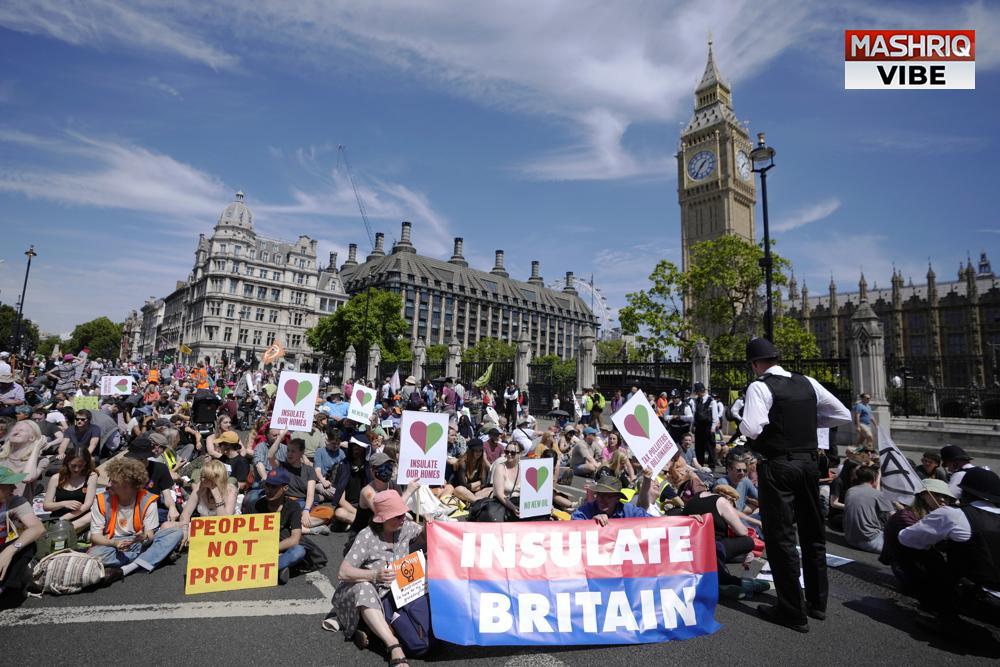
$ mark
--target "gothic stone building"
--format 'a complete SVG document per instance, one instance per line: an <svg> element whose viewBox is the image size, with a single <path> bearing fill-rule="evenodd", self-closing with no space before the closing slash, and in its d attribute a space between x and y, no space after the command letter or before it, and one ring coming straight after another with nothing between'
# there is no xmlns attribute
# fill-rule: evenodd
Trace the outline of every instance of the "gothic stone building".
<svg viewBox="0 0 1000 667"><path fill-rule="evenodd" d="M851 316L862 300L867 300L881 320L885 334L887 369L890 376L897 374L901 368L907 368L916 380L929 379L938 387L962 387L991 385L997 383L997 355L1000 351L1000 286L984 251L976 268L970 259L967 264L960 264L956 281L938 282L934 270L929 267L925 284L914 285L912 279L905 283L902 274L894 269L889 288L869 288L863 274L859 280L859 291L839 294L832 280L825 295L811 296L804 283L800 294L795 276L790 279L788 295L781 303L781 309L815 335L823 357L846 357Z"/></svg>
<svg viewBox="0 0 1000 667"><path fill-rule="evenodd" d="M546 288L540 275L539 262L532 262L532 274L525 282L511 278L504 266L504 250L496 250L494 267L488 272L470 268L463 255L463 238L455 238L452 258L444 260L418 255L411 239L411 222L403 222L400 239L386 255L383 233L375 234L375 247L362 264L357 262L357 244L350 244L348 260L339 268L347 293L355 294L372 287L401 294L403 315L409 325L411 340L422 339L427 345L456 343L464 349L484 338L495 338L512 344L526 334L534 356L556 354L563 358L573 358L581 336L587 328L593 334L596 320L573 286L573 274L567 271L565 288L560 291Z"/></svg>
<svg viewBox="0 0 1000 667"><path fill-rule="evenodd" d="M272 239L257 234L253 226L253 213L244 202L243 192L237 192L235 198L222 212L211 237L200 235L195 253L194 266L186 281L178 281L175 291L162 299L150 298L142 309L138 348L143 359L176 354L182 343L191 349L190 360L211 357L214 361L237 350L247 358L258 358L275 339L286 347L285 360L297 368L312 367L320 358L307 345L305 333L323 316L333 312L347 299L336 265L336 254L332 253L327 267L319 267L316 241L304 235L293 241Z"/></svg>

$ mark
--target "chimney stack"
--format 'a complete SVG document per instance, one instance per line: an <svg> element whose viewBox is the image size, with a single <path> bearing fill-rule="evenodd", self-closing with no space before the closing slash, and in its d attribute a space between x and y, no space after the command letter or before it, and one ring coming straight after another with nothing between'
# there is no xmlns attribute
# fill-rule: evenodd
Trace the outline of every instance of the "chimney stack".
<svg viewBox="0 0 1000 667"><path fill-rule="evenodd" d="M456 237L454 240L454 245L453 256L450 258L449 263L455 264L460 266L467 267L469 263L464 259L463 252L463 244L464 242L462 237Z"/></svg>
<svg viewBox="0 0 1000 667"><path fill-rule="evenodd" d="M509 276L504 267L504 251L499 249L495 251L495 265L491 272L493 274L505 277Z"/></svg>
<svg viewBox="0 0 1000 667"><path fill-rule="evenodd" d="M375 246L373 252L367 256L366 261L368 261L385 256L384 249L384 233L378 231L375 235Z"/></svg>
<svg viewBox="0 0 1000 667"><path fill-rule="evenodd" d="M337 270L337 264L338 252L329 252L329 270Z"/></svg>
<svg viewBox="0 0 1000 667"><path fill-rule="evenodd" d="M357 251L357 244L351 243L349 245L349 249L348 260L345 262L344 267L354 267L358 265L357 258L356 259Z"/></svg>
<svg viewBox="0 0 1000 667"><path fill-rule="evenodd" d="M395 244L392 250L393 254L400 252L407 252L416 253L415 249L411 241L411 231L412 223L408 221L402 221L400 241Z"/></svg>
<svg viewBox="0 0 1000 667"><path fill-rule="evenodd" d="M542 285L545 283L540 275L540 262L536 260L531 262L531 275L527 282L531 284Z"/></svg>
<svg viewBox="0 0 1000 667"><path fill-rule="evenodd" d="M574 286L574 275L572 271L566 271L565 286L563 292L571 294L578 294Z"/></svg>

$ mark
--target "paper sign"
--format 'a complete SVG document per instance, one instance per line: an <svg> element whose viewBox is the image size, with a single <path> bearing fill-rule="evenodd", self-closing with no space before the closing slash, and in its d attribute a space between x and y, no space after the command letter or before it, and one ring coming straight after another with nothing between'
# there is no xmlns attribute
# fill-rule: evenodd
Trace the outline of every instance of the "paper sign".
<svg viewBox="0 0 1000 667"><path fill-rule="evenodd" d="M381 427L384 429L395 429L395 424L392 419L381 420Z"/></svg>
<svg viewBox="0 0 1000 667"><path fill-rule="evenodd" d="M278 577L279 513L214 517L196 517L191 520L185 590L187 594L276 586Z"/></svg>
<svg viewBox="0 0 1000 667"><path fill-rule="evenodd" d="M578 396L574 392L573 397L575 413L574 419L578 418L583 416L583 410ZM642 392L637 392L638 394Z"/></svg>
<svg viewBox="0 0 1000 667"><path fill-rule="evenodd" d="M496 411L492 406L486 406L486 412L489 419L493 424L499 425L500 422L498 413Z"/></svg>
<svg viewBox="0 0 1000 667"><path fill-rule="evenodd" d="M389 585L397 608L401 608L425 594L427 589L426 574L426 563L422 551L417 551L391 563L395 571L396 579Z"/></svg>
<svg viewBox="0 0 1000 667"><path fill-rule="evenodd" d="M99 397L95 396L78 396L73 397L73 407L75 411L86 409L86 410L95 411L99 409Z"/></svg>
<svg viewBox="0 0 1000 667"><path fill-rule="evenodd" d="M677 449L676 445L664 426L661 420L657 418L645 395L641 391L637 393L612 415L612 421L624 438L629 448L640 462L642 469L651 469L654 475L666 466Z"/></svg>
<svg viewBox="0 0 1000 667"><path fill-rule="evenodd" d="M829 428L817 428L817 435L818 449L829 450L830 445L829 440Z"/></svg>
<svg viewBox="0 0 1000 667"><path fill-rule="evenodd" d="M554 472L554 461L549 458L537 460L523 460L519 462L519 517L524 518L548 515L552 512Z"/></svg>
<svg viewBox="0 0 1000 667"><path fill-rule="evenodd" d="M100 380L100 392L102 396L106 396L110 395L117 396L127 396L131 394L134 380L131 376L103 376Z"/></svg>
<svg viewBox="0 0 1000 667"><path fill-rule="evenodd" d="M353 385L349 406L347 419L363 424L368 424L370 420L376 401L376 390L357 383Z"/></svg>
<svg viewBox="0 0 1000 667"><path fill-rule="evenodd" d="M288 371L281 371L274 407L270 424L270 429L286 429L290 431L311 432L315 408L316 399L319 389L319 375Z"/></svg>
<svg viewBox="0 0 1000 667"><path fill-rule="evenodd" d="M445 413L435 413L403 410L401 422L401 438L397 484L407 484L415 479L426 485L433 486L443 484L446 464L448 424L449 416Z"/></svg>

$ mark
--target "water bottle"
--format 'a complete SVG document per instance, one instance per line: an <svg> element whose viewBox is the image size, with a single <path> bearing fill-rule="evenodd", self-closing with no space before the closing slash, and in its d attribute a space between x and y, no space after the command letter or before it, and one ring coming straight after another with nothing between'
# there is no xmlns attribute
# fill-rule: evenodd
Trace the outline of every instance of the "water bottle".
<svg viewBox="0 0 1000 667"><path fill-rule="evenodd" d="M51 551L54 552L66 549L74 549L77 545L75 528L70 521L60 518L53 523L48 529L47 534L47 538L51 545Z"/></svg>

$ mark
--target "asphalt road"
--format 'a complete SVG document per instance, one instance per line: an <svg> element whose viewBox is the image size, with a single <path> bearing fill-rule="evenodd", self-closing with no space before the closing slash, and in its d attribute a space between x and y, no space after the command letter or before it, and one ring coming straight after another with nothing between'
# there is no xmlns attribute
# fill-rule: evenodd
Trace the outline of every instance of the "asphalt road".
<svg viewBox="0 0 1000 667"><path fill-rule="evenodd" d="M0 612L0 642L4 664L82 665L112 661L157 665L211 664L216 665L276 664L287 665L385 665L382 654L359 651L340 634L323 631L320 624L327 610L345 539L342 534L319 538L331 559L325 571L295 577L284 587L184 596L185 557L150 574L137 573L106 589L71 596L31 599L18 609ZM969 647L965 639L932 636L918 626L912 600L894 591L892 575L871 556L840 545L838 536L831 535L830 552L857 561L830 571L831 595L827 621L813 622L807 635L768 624L754 616L756 601L724 603L717 608L716 617L723 627L713 636L655 645L537 649L442 646L424 660L413 660L413 664L543 666L571 665L628 666L666 660L695 665L713 662L746 665L783 664L840 665L855 659L870 664L916 662L933 665L982 664L984 658L1000 659L1000 629L987 629L988 640ZM773 601L771 594L763 594L760 601Z"/></svg>

